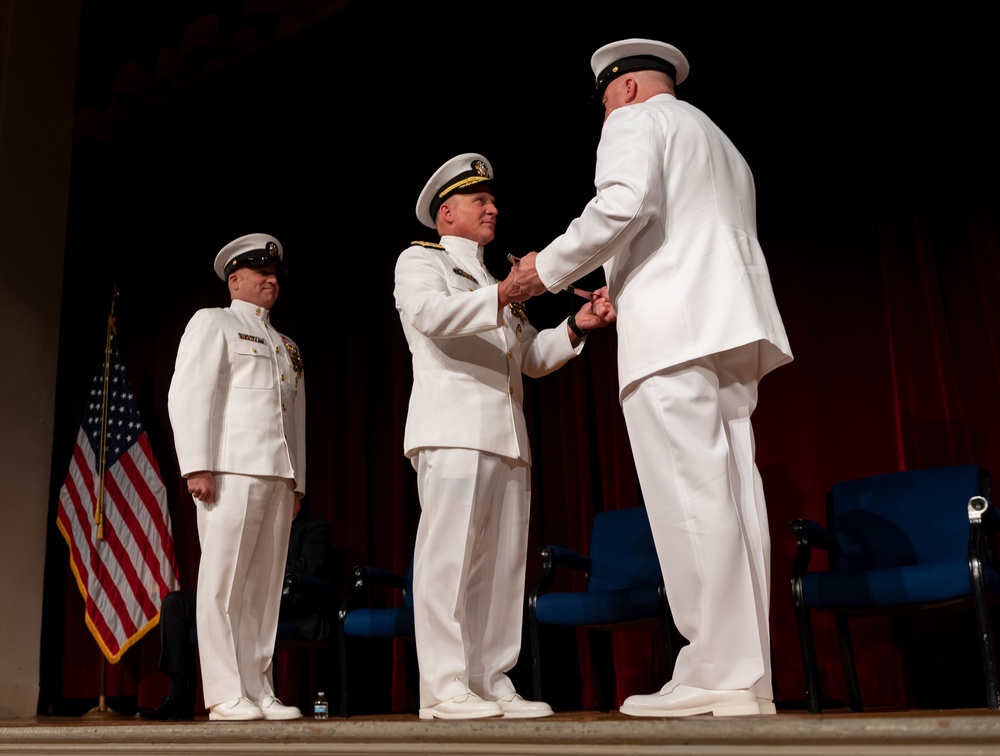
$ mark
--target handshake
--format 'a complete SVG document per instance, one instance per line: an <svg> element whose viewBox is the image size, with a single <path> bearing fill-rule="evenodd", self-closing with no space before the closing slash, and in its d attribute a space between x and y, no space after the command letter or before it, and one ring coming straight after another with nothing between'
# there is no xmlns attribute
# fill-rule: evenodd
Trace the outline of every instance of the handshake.
<svg viewBox="0 0 1000 756"><path fill-rule="evenodd" d="M520 258L508 254L508 258L512 266L507 278L498 284L499 303L501 307L514 302L523 302L531 297L544 293L546 288L539 278L535 266L536 252L532 252ZM575 316L576 326L585 331L603 327L615 322L617 315L609 299L607 285L592 293L569 285L566 289L588 300Z"/></svg>

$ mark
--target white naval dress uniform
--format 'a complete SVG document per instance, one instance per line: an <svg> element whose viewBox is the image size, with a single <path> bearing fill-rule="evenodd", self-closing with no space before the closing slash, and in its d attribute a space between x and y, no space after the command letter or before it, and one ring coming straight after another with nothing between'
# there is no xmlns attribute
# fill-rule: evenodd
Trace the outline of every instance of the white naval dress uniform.
<svg viewBox="0 0 1000 756"><path fill-rule="evenodd" d="M756 466L750 416L756 404L758 379L792 357L756 232L754 183L748 165L724 133L702 112L666 93L614 110L606 120L597 154L596 195L565 233L541 251L536 260L538 276L554 292L603 264L617 318L620 396L671 607L678 629L691 642L679 652L673 679L687 685L717 690L753 688L757 696L771 700L768 615L770 546L762 486Z"/></svg>
<svg viewBox="0 0 1000 756"><path fill-rule="evenodd" d="M515 691L506 673L515 664L520 650L530 493L529 484L530 449L523 413L522 373L536 378L557 369L583 349L571 345L565 324L539 332L508 307L499 312L496 283L483 265L483 248L468 239L444 235L440 245L411 246L399 256L395 270L395 302L412 356L413 382L404 436L404 451L417 471L421 512L414 553L414 615L420 678L420 706L428 708L471 691L489 702Z"/></svg>
<svg viewBox="0 0 1000 756"><path fill-rule="evenodd" d="M229 308L200 309L190 320L181 340L169 393L168 407L181 474L211 470L216 480L216 501L210 505L196 500L201 556L197 586L197 620L204 699L207 708L240 697L257 702L273 694L271 667L295 491L304 494L305 466L305 394L301 360L295 343L270 326L268 310L234 299Z"/></svg>

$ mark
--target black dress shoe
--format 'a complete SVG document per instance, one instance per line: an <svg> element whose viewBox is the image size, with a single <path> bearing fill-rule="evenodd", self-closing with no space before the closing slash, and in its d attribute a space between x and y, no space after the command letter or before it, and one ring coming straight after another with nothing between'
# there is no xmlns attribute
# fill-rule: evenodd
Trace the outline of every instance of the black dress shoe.
<svg viewBox="0 0 1000 756"><path fill-rule="evenodd" d="M136 716L143 719L159 721L182 721L193 720L193 705L173 698L168 694L158 706L152 709L148 709L137 712Z"/></svg>

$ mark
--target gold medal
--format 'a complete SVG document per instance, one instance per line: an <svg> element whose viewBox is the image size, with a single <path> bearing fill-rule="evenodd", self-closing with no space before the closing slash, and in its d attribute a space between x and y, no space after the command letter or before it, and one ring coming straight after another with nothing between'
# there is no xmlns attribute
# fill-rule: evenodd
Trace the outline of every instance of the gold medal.
<svg viewBox="0 0 1000 756"><path fill-rule="evenodd" d="M282 336L282 341L286 349L289 359L292 364L298 378L301 379L303 375L303 360L295 344L288 339Z"/></svg>

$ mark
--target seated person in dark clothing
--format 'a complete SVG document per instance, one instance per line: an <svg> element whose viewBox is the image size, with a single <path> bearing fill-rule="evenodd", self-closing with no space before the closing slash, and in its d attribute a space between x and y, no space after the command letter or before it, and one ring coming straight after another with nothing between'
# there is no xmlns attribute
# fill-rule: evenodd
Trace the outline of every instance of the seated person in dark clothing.
<svg viewBox="0 0 1000 756"><path fill-rule="evenodd" d="M297 637L312 640L324 640L332 631L333 594L320 598L320 592L309 590L312 579L326 578L332 555L330 524L326 520L302 510L300 502L296 499L291 526L286 564L286 575L279 617L278 638ZM136 716L144 719L169 721L193 719L196 689L195 649L191 641L196 622L196 590L182 590L169 593L163 598L159 622L161 643L160 669L170 676L170 686L167 695L156 708L139 711Z"/></svg>

